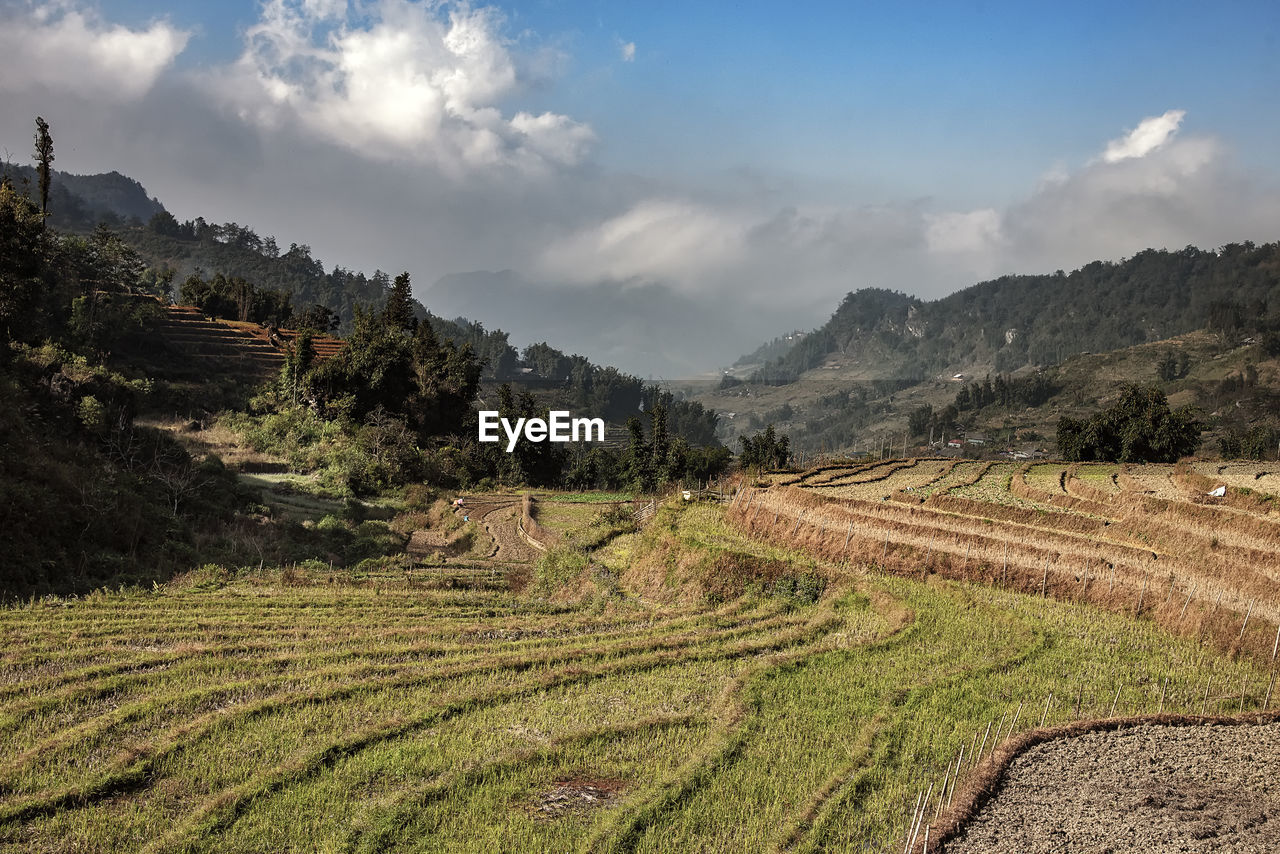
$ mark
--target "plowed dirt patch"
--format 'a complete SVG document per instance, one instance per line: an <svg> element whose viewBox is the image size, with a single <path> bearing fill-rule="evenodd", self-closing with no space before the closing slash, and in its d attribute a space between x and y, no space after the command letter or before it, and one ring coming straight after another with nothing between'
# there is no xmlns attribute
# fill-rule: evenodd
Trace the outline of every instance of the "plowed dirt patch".
<svg viewBox="0 0 1280 854"><path fill-rule="evenodd" d="M943 850L948 854L1068 852L1206 852L1264 853L1280 851L1280 724L1257 725L1169 726L1146 725L1108 732L1095 732L1036 745L1012 761L996 794Z"/></svg>

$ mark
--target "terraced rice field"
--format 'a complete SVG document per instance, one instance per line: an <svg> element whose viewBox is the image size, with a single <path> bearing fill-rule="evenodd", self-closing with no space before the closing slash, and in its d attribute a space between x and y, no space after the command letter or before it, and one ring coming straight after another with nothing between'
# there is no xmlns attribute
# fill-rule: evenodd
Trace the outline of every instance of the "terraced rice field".
<svg viewBox="0 0 1280 854"><path fill-rule="evenodd" d="M1205 462L1196 464L1194 468L1200 473L1233 487L1248 489L1273 495L1280 496L1280 463L1270 462L1235 462L1223 463Z"/></svg>
<svg viewBox="0 0 1280 854"><path fill-rule="evenodd" d="M1101 597L1122 601L1135 612L1167 607L1190 621L1196 613L1220 619L1231 614L1241 643L1249 641L1248 620L1263 619L1274 627L1280 616L1280 518L1265 505L1240 509L1180 488L1173 466L1077 466L1085 481L1112 484L1113 490L1093 490L1107 500L1065 495L1053 486L1066 464L993 463L972 484L943 491L935 488L920 505L830 497L825 489L800 486L751 491L733 511L740 524L764 537L782 533L833 560L871 560L891 569L918 570L922 561L937 571L1004 580L1016 577L1023 588L1076 597ZM1028 475L1017 496L1011 491L1013 476ZM1169 486L1160 491L1141 489L1148 484ZM1105 580L1105 592L1092 586ZM1273 648L1258 637L1258 647ZM955 468L946 477L959 477Z"/></svg>
<svg viewBox="0 0 1280 854"><path fill-rule="evenodd" d="M1172 467L1156 465L1133 465L1125 468L1124 473L1132 482L1134 490L1149 494L1162 499L1177 501L1187 500L1188 490L1174 481Z"/></svg>
<svg viewBox="0 0 1280 854"><path fill-rule="evenodd" d="M1111 464L1081 464L1075 470L1075 477L1093 488L1114 494L1121 491L1116 479L1121 467Z"/></svg>
<svg viewBox="0 0 1280 854"><path fill-rule="evenodd" d="M1032 465L1026 470L1025 477L1026 482L1033 487L1049 494L1063 495L1067 494L1062 481L1069 467L1066 463L1041 463Z"/></svg>
<svg viewBox="0 0 1280 854"><path fill-rule="evenodd" d="M824 495L875 500L885 499L898 491L909 491L913 493L926 488L949 473L955 463L949 460L913 460L905 463L897 462L865 469L845 477L830 479L811 485L812 489Z"/></svg>
<svg viewBox="0 0 1280 854"><path fill-rule="evenodd" d="M1005 733L1049 722L1095 713L1118 702L1122 710L1149 706L1164 685L1169 706L1197 705L1206 680L1247 685L1250 705L1259 702L1266 673L1140 623L1085 607L937 579L927 583L834 571L827 596L812 606L755 594L720 605L657 610L624 598L605 610L561 608L499 591L433 592L397 576L344 585L321 576L284 579L269 573L0 610L5 666L0 688L0 845L15 851L545 850L596 851L884 850L902 847L913 797L996 721ZM1237 702L1234 695L1209 703L1221 711Z"/></svg>

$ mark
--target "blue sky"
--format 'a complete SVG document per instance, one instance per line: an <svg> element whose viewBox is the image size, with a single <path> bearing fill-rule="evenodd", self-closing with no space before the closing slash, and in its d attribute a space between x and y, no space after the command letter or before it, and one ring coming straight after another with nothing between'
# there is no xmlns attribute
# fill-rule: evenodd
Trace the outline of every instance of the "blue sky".
<svg viewBox="0 0 1280 854"><path fill-rule="evenodd" d="M116 169L137 178L179 217L236 220L287 243L308 242L328 265L413 271L420 297L447 312L453 293L432 283L455 272L512 270L510 305L548 289L585 288L632 306L636 287L666 296L671 314L699 305L733 306L741 312L697 352L664 356L687 366L731 357L790 327L819 324L849 289L883 285L930 298L1001 273L1050 271L1155 248L1280 237L1280 9L1273 3L611 3L577 0L487 4L416 0L273 0L191 4L130 0L0 0L0 147L21 159L27 153L34 114L51 120L61 168L80 172ZM610 301L600 296L580 326L607 330L593 346L608 347Z"/></svg>
<svg viewBox="0 0 1280 854"><path fill-rule="evenodd" d="M520 99L531 106L588 119L601 136L600 161L616 169L701 171L748 166L841 183L888 197L907 194L997 203L1008 200L1054 162L1081 163L1093 154L1099 142L1142 117L1176 107L1189 113L1188 127L1204 127L1230 139L1244 162L1273 166L1280 119L1280 15L1274 3L804 3L544 2L501 4L510 34L561 47L568 54L563 78ZM149 0L106 0L100 5L107 17L138 26L161 16L194 33L178 64L194 66L231 61L241 52L240 35L259 18L259 2L160 3ZM619 62L620 45L636 44L634 62Z"/></svg>

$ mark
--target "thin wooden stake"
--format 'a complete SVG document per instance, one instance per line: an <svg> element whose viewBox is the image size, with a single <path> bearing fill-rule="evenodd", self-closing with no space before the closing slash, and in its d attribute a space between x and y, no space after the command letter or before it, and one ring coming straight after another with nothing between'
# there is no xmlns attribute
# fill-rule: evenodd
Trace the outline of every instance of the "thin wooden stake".
<svg viewBox="0 0 1280 854"><path fill-rule="evenodd" d="M1162 689L1158 709L1158 714L1162 713L1165 701L1168 682L1168 676L1166 676L1162 685Z"/></svg>
<svg viewBox="0 0 1280 854"><path fill-rule="evenodd" d="M1273 644L1273 653L1271 659L1271 664L1274 665L1277 657L1277 652L1280 651L1280 624L1278 624L1275 642Z"/></svg>
<svg viewBox="0 0 1280 854"><path fill-rule="evenodd" d="M992 722L989 722L985 732L974 764L979 763L991 730Z"/></svg>
<svg viewBox="0 0 1280 854"><path fill-rule="evenodd" d="M1167 595L1165 605L1171 600L1174 589L1175 579L1174 575L1171 572L1169 582L1169 587Z"/></svg>
<svg viewBox="0 0 1280 854"><path fill-rule="evenodd" d="M1053 695L1051 691L1046 701L1045 709L1044 709L1040 723L1040 727L1043 727L1047 718L1047 714L1050 706Z"/></svg>
<svg viewBox="0 0 1280 854"><path fill-rule="evenodd" d="M1212 673L1206 684L1206 687L1200 711L1201 716L1204 716L1207 705L1207 701L1213 680L1213 676Z"/></svg>
<svg viewBox="0 0 1280 854"><path fill-rule="evenodd" d="M1242 676L1242 684L1239 709L1239 714L1243 714L1244 709L1247 678L1247 674Z"/></svg>
<svg viewBox="0 0 1280 854"><path fill-rule="evenodd" d="M1109 713L1109 717L1114 717L1122 686L1122 684L1117 687Z"/></svg>
<svg viewBox="0 0 1280 854"><path fill-rule="evenodd" d="M913 809L907 830L906 839L906 844L904 845L903 854L908 854L911 838L920 808L924 792L922 789L918 791L917 801Z"/></svg>
<svg viewBox="0 0 1280 854"><path fill-rule="evenodd" d="M1273 671L1271 675L1267 691L1262 710L1264 711L1268 710L1274 684L1275 680L1275 672Z"/></svg>
<svg viewBox="0 0 1280 854"><path fill-rule="evenodd" d="M1135 617L1140 614L1142 606L1145 596L1145 592L1149 578L1149 576L1144 576L1143 586L1142 586L1139 599L1135 611Z"/></svg>
<svg viewBox="0 0 1280 854"><path fill-rule="evenodd" d="M957 759L956 766L950 793L947 798L947 807L949 808L952 802L964 756L964 747L961 743L960 751Z"/></svg>
<svg viewBox="0 0 1280 854"><path fill-rule="evenodd" d="M924 816L927 811L927 807L933 788L933 784L931 783L925 797L917 824L909 842L907 850L911 851L919 834L920 828L923 823Z"/></svg>
<svg viewBox="0 0 1280 854"><path fill-rule="evenodd" d="M844 550L847 551L852 534L853 523L849 521L848 529L845 542L844 543Z"/></svg>
<svg viewBox="0 0 1280 854"><path fill-rule="evenodd" d="M796 523L790 535L794 536L798 530L804 515L805 511L801 511L798 516Z"/></svg>
<svg viewBox="0 0 1280 854"><path fill-rule="evenodd" d="M1256 596L1250 603L1238 638L1238 642L1242 640L1256 600Z"/></svg>
<svg viewBox="0 0 1280 854"><path fill-rule="evenodd" d="M1024 701L1020 700L1019 706L1015 715L1015 717L1006 736L1006 739L1013 735L1023 707Z"/></svg>
<svg viewBox="0 0 1280 854"><path fill-rule="evenodd" d="M944 798L946 794L950 780L950 767L948 763L942 788L939 795L935 809L935 814L933 820L935 823L940 816L944 803ZM926 847L927 845L927 834L926 836Z"/></svg>
<svg viewBox="0 0 1280 854"><path fill-rule="evenodd" d="M1178 619L1178 623L1180 623L1184 617L1190 601L1194 593L1198 582L1194 582L1188 593ZM1280 638L1280 632L1278 632L1278 638Z"/></svg>
<svg viewBox="0 0 1280 854"><path fill-rule="evenodd" d="M923 845L923 849L922 854L928 854L929 843L930 833L930 826L926 824Z"/></svg>

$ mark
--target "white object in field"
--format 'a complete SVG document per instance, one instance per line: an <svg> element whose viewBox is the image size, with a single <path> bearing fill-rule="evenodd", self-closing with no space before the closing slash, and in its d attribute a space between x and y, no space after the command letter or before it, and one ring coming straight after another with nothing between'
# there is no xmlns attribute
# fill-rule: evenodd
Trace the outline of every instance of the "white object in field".
<svg viewBox="0 0 1280 854"><path fill-rule="evenodd" d="M692 497L692 494L690 490L682 490L682 497L684 501L690 501Z"/></svg>
<svg viewBox="0 0 1280 854"><path fill-rule="evenodd" d="M1221 485L1216 488L1207 494L1208 496L1215 497L1225 497L1226 487L1225 485Z"/></svg>

